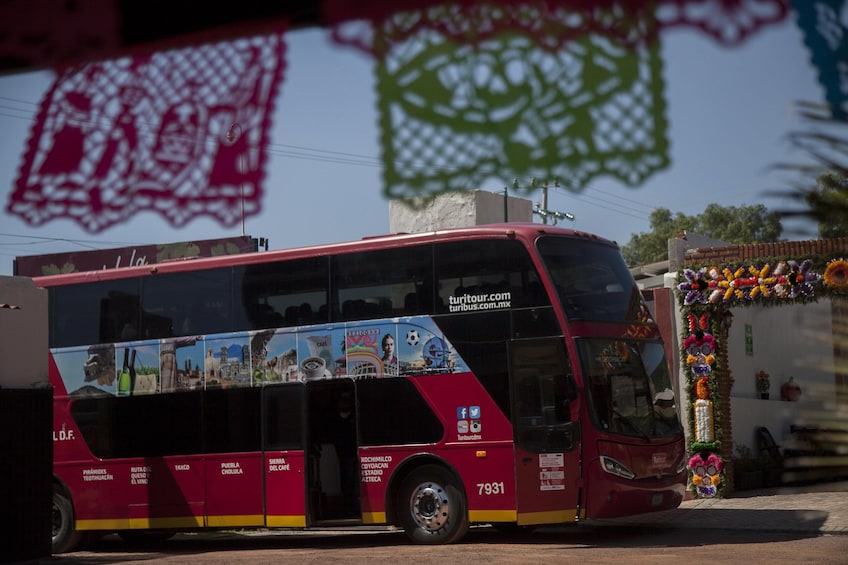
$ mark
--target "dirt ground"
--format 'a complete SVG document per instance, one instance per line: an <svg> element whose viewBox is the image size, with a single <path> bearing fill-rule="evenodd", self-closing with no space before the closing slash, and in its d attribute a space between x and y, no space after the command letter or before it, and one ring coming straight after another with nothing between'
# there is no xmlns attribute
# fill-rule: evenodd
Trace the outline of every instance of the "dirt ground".
<svg viewBox="0 0 848 565"><path fill-rule="evenodd" d="M460 563L470 565L560 563L567 559L577 561L582 565L600 563L661 565L666 563L677 565L693 560L717 563L799 563L844 565L848 546L848 535L827 535L739 530L680 528L589 527L584 525L505 534L490 527L473 528L461 543L444 546L418 546L409 544L401 532L370 531L357 533L344 532L252 534L185 534L153 546L128 545L115 536L105 537L86 551L52 557L39 563L74 564L138 563L154 564L173 563L196 563L229 565L285 562L301 564L405 563L428 564Z"/></svg>

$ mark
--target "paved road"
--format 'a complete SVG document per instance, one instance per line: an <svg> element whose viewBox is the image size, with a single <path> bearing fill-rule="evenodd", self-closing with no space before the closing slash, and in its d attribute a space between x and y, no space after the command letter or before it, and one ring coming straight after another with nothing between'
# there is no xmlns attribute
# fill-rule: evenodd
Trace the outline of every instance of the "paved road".
<svg viewBox="0 0 848 565"><path fill-rule="evenodd" d="M673 526L679 528L707 528L753 530L777 532L794 532L840 534L848 534L848 481L813 485L738 492L731 498L685 500L678 509L623 519L593 521L595 525L614 525L637 524L645 526Z"/></svg>
<svg viewBox="0 0 848 565"><path fill-rule="evenodd" d="M182 534L170 541L156 545L130 546L109 535L88 551L51 557L38 563L64 565L94 565L118 563L160 564L195 563L229 565L264 563L313 564L317 565L394 563L482 565L556 563L579 561L581 565L600 563L622 565L677 565L690 562L843 565L848 562L848 481L800 488L786 488L738 493L733 498L688 500L675 510L622 519L592 521L574 525L541 528L530 533L501 533L489 527L473 528L461 543L447 546L417 546L409 544L402 532L385 528L317 530L302 532L285 531L240 533Z"/></svg>

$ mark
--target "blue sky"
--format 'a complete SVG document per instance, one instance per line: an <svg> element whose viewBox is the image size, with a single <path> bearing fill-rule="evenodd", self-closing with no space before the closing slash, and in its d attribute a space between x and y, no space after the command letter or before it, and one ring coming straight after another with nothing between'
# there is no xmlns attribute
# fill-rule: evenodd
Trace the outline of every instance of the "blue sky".
<svg viewBox="0 0 848 565"><path fill-rule="evenodd" d="M727 206L761 203L776 209L786 204L766 195L766 191L788 188L790 178L771 169L775 164L806 161L806 155L792 150L787 135L806 127L792 107L799 100L821 102L824 96L799 29L791 18L756 34L739 47L724 47L702 34L684 28L663 33L662 44L671 165L635 189L612 179L597 179L578 195L559 189L549 192L548 209L575 214L576 221L567 225L625 243L635 234L649 231L650 210L659 207L695 215L714 202ZM261 214L246 219L246 234L268 238L273 249L356 239L389 232L388 205L382 190L373 62L359 52L334 46L321 29L289 32L287 68L273 118L269 163ZM11 275L14 256L213 238L241 235L241 225L229 229L202 217L177 230L156 214L143 212L123 224L92 235L70 220L54 220L36 228L4 212L38 106L54 77L47 71L0 76L0 185L3 194L0 210L0 275ZM490 179L478 188L495 192L512 183L511 179ZM811 239L815 232L799 235L785 222L784 239Z"/></svg>

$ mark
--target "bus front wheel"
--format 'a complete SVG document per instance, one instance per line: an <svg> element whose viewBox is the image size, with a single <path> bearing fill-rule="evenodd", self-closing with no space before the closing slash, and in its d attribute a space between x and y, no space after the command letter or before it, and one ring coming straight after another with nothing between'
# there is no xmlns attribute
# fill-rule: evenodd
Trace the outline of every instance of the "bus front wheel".
<svg viewBox="0 0 848 565"><path fill-rule="evenodd" d="M74 550L79 544L82 538L81 533L75 530L73 508L71 500L62 492L54 491L52 502L52 553L56 554L69 552Z"/></svg>
<svg viewBox="0 0 848 565"><path fill-rule="evenodd" d="M445 544L457 541L468 532L467 506L463 492L453 474L441 467L433 465L426 465L415 470L402 482L399 492L397 509L400 522L408 538L417 544Z"/></svg>

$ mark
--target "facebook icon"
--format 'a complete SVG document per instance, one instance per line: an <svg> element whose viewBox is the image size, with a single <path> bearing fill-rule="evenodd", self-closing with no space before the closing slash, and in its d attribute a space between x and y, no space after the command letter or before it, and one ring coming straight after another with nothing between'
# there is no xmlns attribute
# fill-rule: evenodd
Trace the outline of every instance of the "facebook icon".
<svg viewBox="0 0 848 565"><path fill-rule="evenodd" d="M457 419L461 419L459 420L465 419L468 417L468 413L467 408L463 406L464 407L457 407Z"/></svg>

